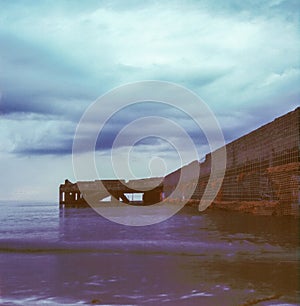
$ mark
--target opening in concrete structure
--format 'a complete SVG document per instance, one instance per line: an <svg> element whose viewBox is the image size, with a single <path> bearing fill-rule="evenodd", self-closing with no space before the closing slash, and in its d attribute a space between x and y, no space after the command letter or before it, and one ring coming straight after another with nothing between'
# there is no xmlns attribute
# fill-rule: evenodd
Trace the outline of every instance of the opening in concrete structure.
<svg viewBox="0 0 300 306"><path fill-rule="evenodd" d="M143 199L143 193L125 193L125 196L131 201L142 201Z"/></svg>
<svg viewBox="0 0 300 306"><path fill-rule="evenodd" d="M111 202L112 198L111 196L107 196L107 197L101 200L101 202Z"/></svg>

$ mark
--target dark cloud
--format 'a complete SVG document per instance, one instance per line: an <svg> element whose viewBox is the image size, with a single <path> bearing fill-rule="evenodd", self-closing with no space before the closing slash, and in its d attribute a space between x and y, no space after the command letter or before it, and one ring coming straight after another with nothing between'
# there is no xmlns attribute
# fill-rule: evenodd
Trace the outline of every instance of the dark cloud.
<svg viewBox="0 0 300 306"><path fill-rule="evenodd" d="M35 147L19 149L13 151L13 154L24 156L31 156L52 155L50 156L57 155L59 156L64 155L68 155L72 154L72 146L66 146L66 144L65 144L60 147L56 147L50 146L52 147L38 148L33 148Z"/></svg>
<svg viewBox="0 0 300 306"><path fill-rule="evenodd" d="M10 152L18 156L33 156L44 155L61 156L68 155L72 154L72 146L73 142L74 132L72 128L57 128L58 124L56 122L56 129L50 127L47 132L42 132L38 138L37 136L38 132L32 131L31 132L33 135L33 139L29 138L27 141L18 143L15 148ZM34 137L40 140L38 141L34 141ZM41 129L37 124L37 129Z"/></svg>
<svg viewBox="0 0 300 306"><path fill-rule="evenodd" d="M19 112L46 114L56 114L71 118L74 116L76 121L80 118L79 114L74 114L73 110L77 108L81 114L91 100L95 99L96 95L96 91L89 86L88 75L74 63L70 61L56 50L27 40L8 33L0 32L0 41L1 45L0 54L0 63L1 67L0 76L0 90L1 94L0 105L0 114L18 113ZM71 105L75 101L76 105Z"/></svg>
<svg viewBox="0 0 300 306"><path fill-rule="evenodd" d="M164 118L173 121L176 117L176 122L189 135L196 146L207 145L206 137L191 117L176 108L153 102L141 102L125 108L116 113L107 121L97 139L95 150L99 152L108 152L110 151L117 136L123 128L136 119L145 118L159 115L162 120L162 124ZM48 130L44 131L46 139L46 140L38 136L39 142L26 141L25 143L20 143L12 152L19 155L64 155L72 153L72 146L75 133L76 123L66 128L60 126L60 122L55 122L56 129L50 127ZM163 123L161 129L157 130L157 126L153 126L153 131L161 136L161 138L155 137L149 137L145 135L143 129L137 131L137 135L145 137L134 146L146 148L159 152L162 148L160 146L161 142L170 139L178 138L178 135L172 131L165 129ZM88 132L81 135L76 135L80 140L82 152L86 151L91 140ZM118 145L118 147L128 146L128 140L125 136ZM36 125L36 131L40 130L42 123L41 121ZM98 129L97 122L90 128ZM151 131L151 125L146 131ZM14 116L10 116L11 121ZM164 146L163 150L167 150ZM53 118L57 118L55 115Z"/></svg>
<svg viewBox="0 0 300 306"><path fill-rule="evenodd" d="M59 119L71 120L77 123L84 111L91 101L83 99L79 97L75 97L63 95L59 96L60 95L55 96L50 92L17 92L7 91L2 94L0 102L0 117L5 115L12 114L22 113L48 115L55 115Z"/></svg>
<svg viewBox="0 0 300 306"><path fill-rule="evenodd" d="M299 13L299 1L208 1L175 1L171 3L130 1L89 1L89 3L62 1L55 3L43 1L37 5L34 1L1 2L3 9L0 13L0 46L0 116L2 120L11 116L5 128L12 131L7 135L15 135L19 133L20 137L12 137L8 151L21 155L70 155L76 125L89 104L99 96L116 86L129 82L149 79L164 80L181 84L203 97L214 111L221 124L226 140L230 141L288 111L299 103L299 65L298 61ZM147 103L117 113L107 122L97 142L96 151L108 151L120 130L129 123L138 118L157 115L175 121L184 128L199 148L207 143L205 137L189 117L177 110ZM21 121L19 114L39 114L50 128L45 129L33 120L30 128L34 129L33 133L20 127L14 129L13 114ZM159 147L157 140L151 138L136 145L142 147ZM71 122L72 128L66 131L63 126L66 121ZM168 136L176 137L172 132L161 130ZM88 135L81 135L83 144L88 140ZM52 124L53 117L57 121Z"/></svg>
<svg viewBox="0 0 300 306"><path fill-rule="evenodd" d="M113 115L106 123L98 137L96 145L96 151L106 151L111 149L116 138L123 128L137 119L146 118L153 116L159 116L162 122L161 129L157 129L157 126L150 127L148 126L141 127L141 130L137 131L137 137L141 136L145 138L134 144L137 146L148 147L148 150L160 150L161 141L166 141L180 137L175 133L167 129L164 129L164 119L174 121L189 135L196 146L205 145L208 143L204 134L192 118L180 110L167 105L153 102L141 102L125 108ZM126 135L117 146L128 146L129 134L127 139ZM153 133L157 134L161 137L148 137L148 133L153 129Z"/></svg>

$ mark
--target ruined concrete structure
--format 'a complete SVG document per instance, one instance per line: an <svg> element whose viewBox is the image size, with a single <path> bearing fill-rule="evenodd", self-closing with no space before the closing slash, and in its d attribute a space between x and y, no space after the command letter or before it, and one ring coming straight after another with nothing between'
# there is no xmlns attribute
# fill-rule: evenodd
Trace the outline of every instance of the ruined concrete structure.
<svg viewBox="0 0 300 306"><path fill-rule="evenodd" d="M163 184L162 185L163 178L151 178L147 179L132 180L127 182L124 180L106 180L84 181L75 183L65 180L65 184L60 185L59 196L59 201L60 205L69 206L87 206L87 200L96 201L100 201L111 196L113 201L113 199L121 201L126 204L137 205L141 204L146 205L150 205L158 202L162 200ZM130 201L129 195L137 193L142 194L142 201Z"/></svg>
<svg viewBox="0 0 300 306"><path fill-rule="evenodd" d="M227 164L225 176L219 193L211 206L229 210L235 210L259 214L276 215L297 215L299 211L299 181L300 175L299 164L299 133L300 107L284 115L248 134L226 145L227 157ZM178 169L165 177L159 187L147 193L144 197L144 203L153 204L163 197L168 197L176 186L181 169ZM189 203L197 202L202 196L207 185L211 168L211 152L205 156L204 162L200 163L196 161L185 167L194 167L196 162L200 166L200 175L196 189ZM78 193L76 184L67 183L60 186L60 204L67 204L76 201L74 194ZM189 187L191 183L187 177L185 183L181 187L180 194L176 193L174 200L182 200L185 196L185 192ZM122 199L122 195L113 190L112 196ZM135 192L133 187L132 190L119 189L124 192ZM120 181L109 181L114 184ZM63 191L66 197L62 200ZM82 196L78 196L83 202ZM72 190L72 195L68 194ZM127 203L125 197L123 201Z"/></svg>

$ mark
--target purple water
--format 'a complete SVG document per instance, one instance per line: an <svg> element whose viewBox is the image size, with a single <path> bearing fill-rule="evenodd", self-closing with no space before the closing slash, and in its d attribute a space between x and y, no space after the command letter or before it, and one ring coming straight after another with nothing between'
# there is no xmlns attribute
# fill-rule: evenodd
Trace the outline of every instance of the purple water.
<svg viewBox="0 0 300 306"><path fill-rule="evenodd" d="M185 209L167 221L155 225L143 227L131 227L115 224L101 217L91 209L70 209L60 210L56 203L27 203L1 202L0 227L0 305L78 305L82 304L111 305L246 305L254 301L258 305L298 305L299 299L298 266L298 221L292 218L263 217L208 210L201 214L191 208Z"/></svg>

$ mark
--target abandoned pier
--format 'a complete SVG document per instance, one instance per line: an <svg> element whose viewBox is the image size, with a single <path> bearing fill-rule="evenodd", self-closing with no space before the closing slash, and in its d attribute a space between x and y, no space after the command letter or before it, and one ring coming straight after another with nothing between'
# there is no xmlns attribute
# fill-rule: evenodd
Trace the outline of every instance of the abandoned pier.
<svg viewBox="0 0 300 306"><path fill-rule="evenodd" d="M239 211L262 215L288 215L299 216L300 195L299 188L300 177L299 158L299 135L300 107L290 112L226 145L227 163L225 175L221 188L210 207L233 211ZM59 188L59 203L61 207L87 206L86 196L92 197L100 201L110 196L112 200L119 200L125 204L138 205L151 205L166 199L172 205L172 201L180 201L186 198L186 193L193 184L187 176L176 193L172 193L176 187L182 168L169 174L163 178L148 178L126 182L122 180L101 180L72 183L67 180ZM196 205L202 197L207 186L211 171L211 153L208 153L202 163L196 161L184 167L191 167L200 166L200 174L197 180L195 190L187 205ZM140 192L141 198L137 201L130 196Z"/></svg>

